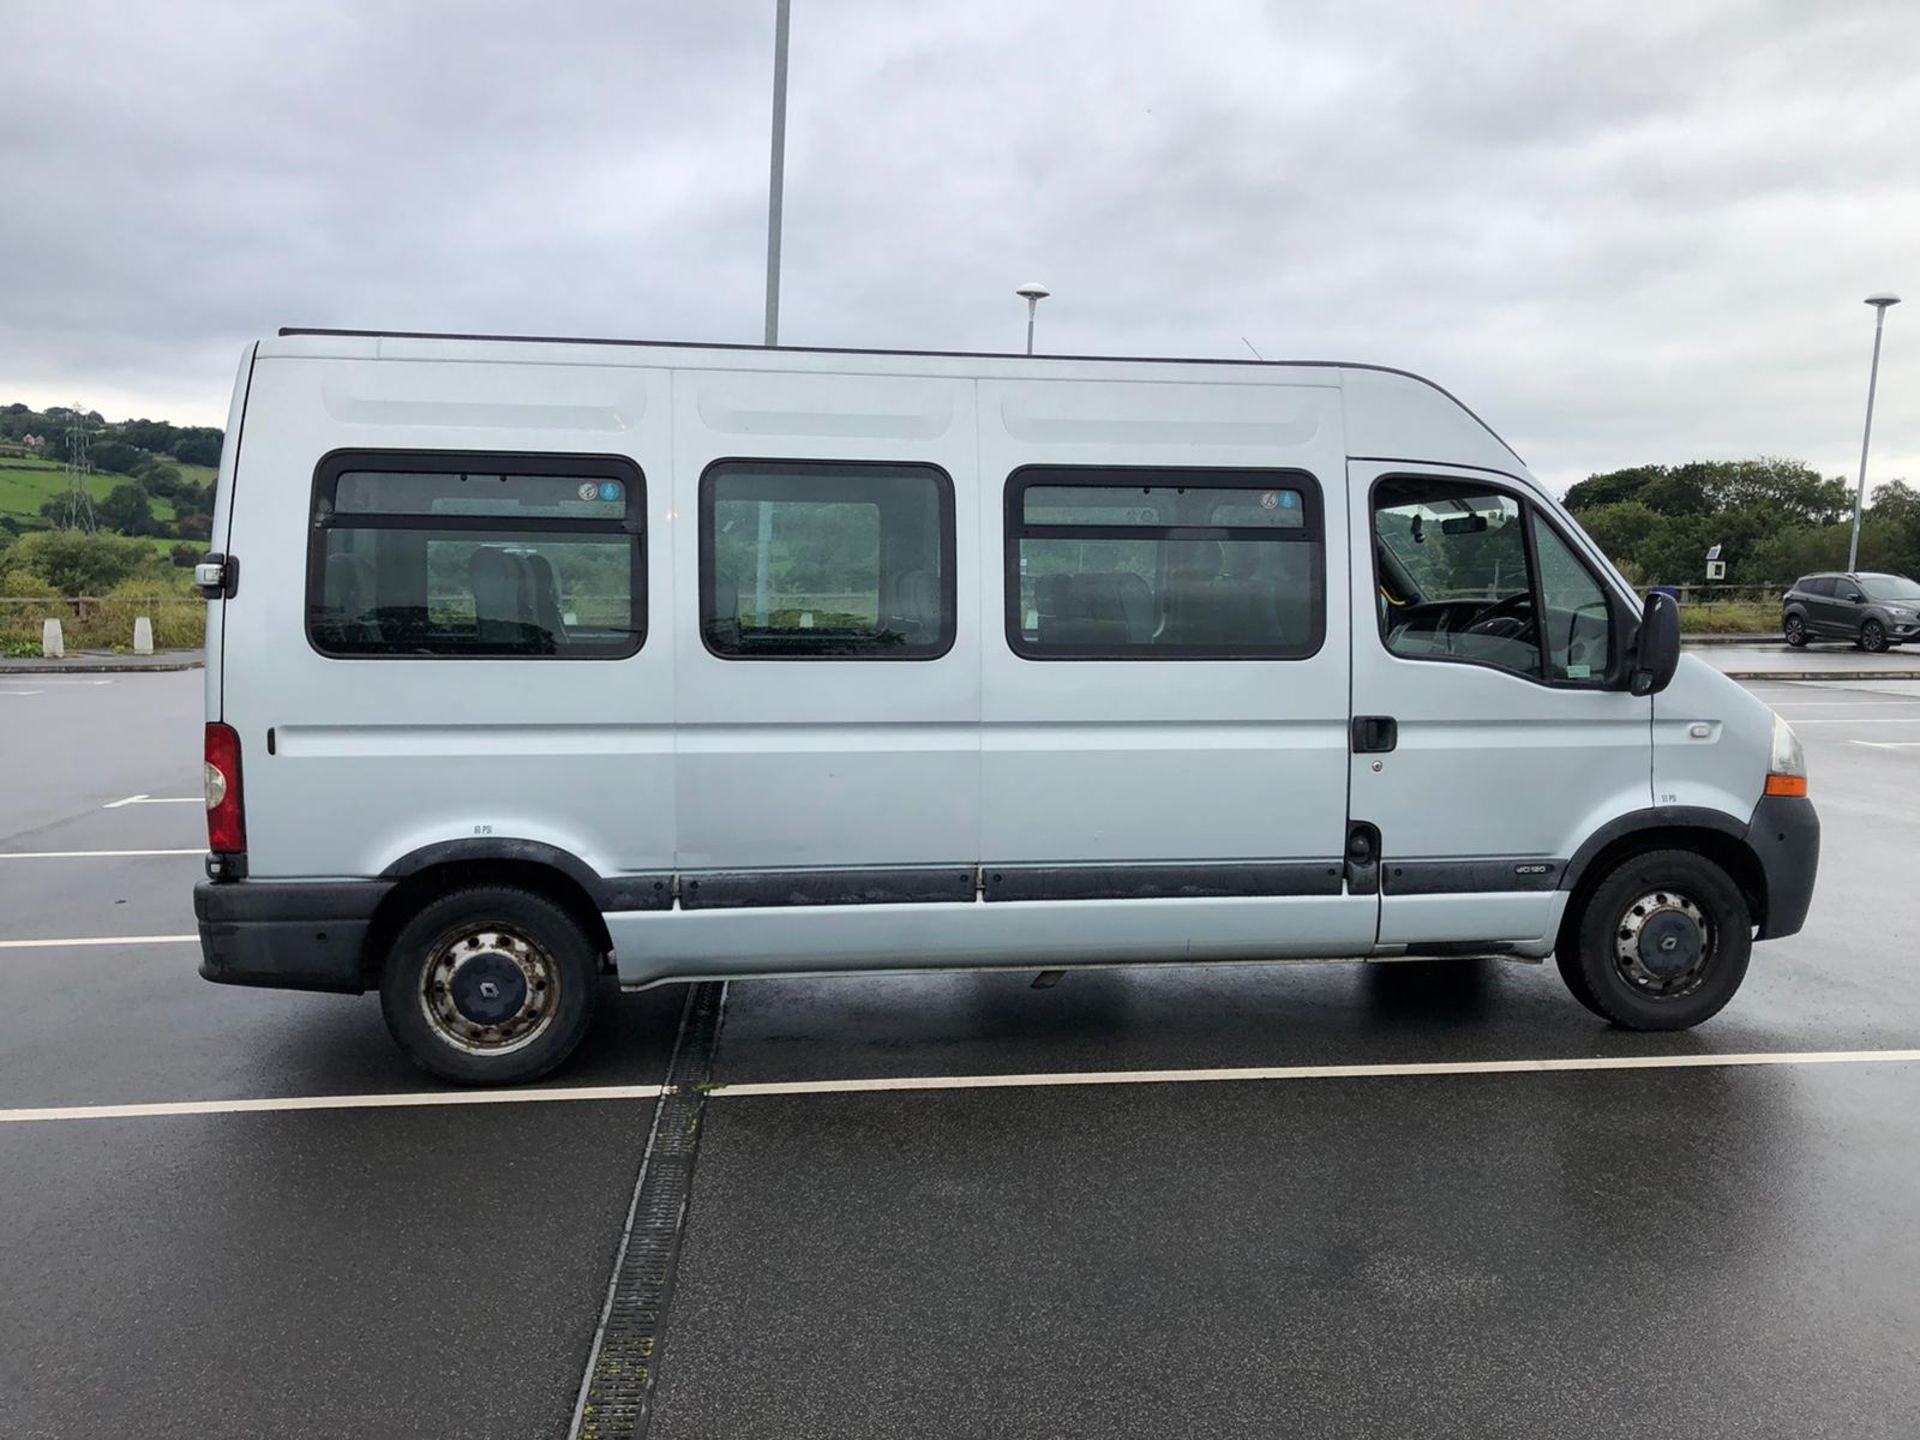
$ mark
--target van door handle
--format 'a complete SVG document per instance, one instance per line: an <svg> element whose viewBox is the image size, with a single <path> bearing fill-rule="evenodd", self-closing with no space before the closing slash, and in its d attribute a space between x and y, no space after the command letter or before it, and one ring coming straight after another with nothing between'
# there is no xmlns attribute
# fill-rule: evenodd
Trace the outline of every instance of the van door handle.
<svg viewBox="0 0 1920 1440"><path fill-rule="evenodd" d="M1394 751L1397 746L1397 720L1388 716L1356 716L1352 719L1352 748L1355 753L1382 753Z"/></svg>

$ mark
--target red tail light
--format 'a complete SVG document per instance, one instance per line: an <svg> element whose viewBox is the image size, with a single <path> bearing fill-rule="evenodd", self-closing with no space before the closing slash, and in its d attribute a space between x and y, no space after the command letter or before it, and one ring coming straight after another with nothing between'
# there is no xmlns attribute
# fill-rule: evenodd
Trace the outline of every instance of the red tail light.
<svg viewBox="0 0 1920 1440"><path fill-rule="evenodd" d="M204 773L209 849L218 854L242 854L246 848L242 794L240 740L236 730L223 723L208 723L205 728L205 760Z"/></svg>

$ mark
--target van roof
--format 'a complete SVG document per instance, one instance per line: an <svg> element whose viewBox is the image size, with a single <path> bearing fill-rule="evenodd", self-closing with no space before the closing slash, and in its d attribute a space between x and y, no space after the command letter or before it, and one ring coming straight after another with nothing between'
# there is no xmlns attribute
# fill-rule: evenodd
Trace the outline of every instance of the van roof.
<svg viewBox="0 0 1920 1440"><path fill-rule="evenodd" d="M1348 439L1352 458L1440 462L1504 472L1525 465L1517 453L1490 425L1445 388L1420 374L1391 366L1345 361L1239 359L1235 357L1183 357L1074 355L817 346L768 346L748 343L492 334L283 326L276 332L282 339L322 341L323 347L261 345L260 355L343 354L331 341L371 341L372 347L350 351L357 358L384 359L456 358L454 352L477 346L560 346L710 352L721 355L872 357L950 361L990 361L1006 365L1051 367L1075 365L1208 366L1243 371L1322 370L1355 379L1384 381L1392 390L1416 387L1443 401L1457 423L1438 427L1447 434L1426 449L1406 443L1419 431L1433 432L1439 406L1421 406L1423 424L1387 423L1379 410L1399 411L1403 406L1351 403L1348 408ZM1474 454L1450 453L1446 439Z"/></svg>

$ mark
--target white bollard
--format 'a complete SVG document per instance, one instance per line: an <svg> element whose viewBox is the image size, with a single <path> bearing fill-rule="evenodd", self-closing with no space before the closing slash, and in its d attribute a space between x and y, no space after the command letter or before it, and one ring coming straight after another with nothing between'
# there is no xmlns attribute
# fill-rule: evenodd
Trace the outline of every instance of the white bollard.
<svg viewBox="0 0 1920 1440"><path fill-rule="evenodd" d="M64 658L64 643L61 622L56 618L49 618L43 621L43 633L42 648L44 658Z"/></svg>
<svg viewBox="0 0 1920 1440"><path fill-rule="evenodd" d="M136 655L151 655L154 649L152 623L150 617L142 616L136 618L134 626L133 650Z"/></svg>

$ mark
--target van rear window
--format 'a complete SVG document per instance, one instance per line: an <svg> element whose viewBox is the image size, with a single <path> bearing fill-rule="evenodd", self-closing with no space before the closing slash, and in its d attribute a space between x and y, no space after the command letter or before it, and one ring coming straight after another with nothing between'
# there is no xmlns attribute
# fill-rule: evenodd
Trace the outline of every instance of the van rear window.
<svg viewBox="0 0 1920 1440"><path fill-rule="evenodd" d="M308 583L307 630L320 653L342 657L610 659L634 654L644 638L644 479L632 462L616 457L360 452L331 455L316 472Z"/></svg>

